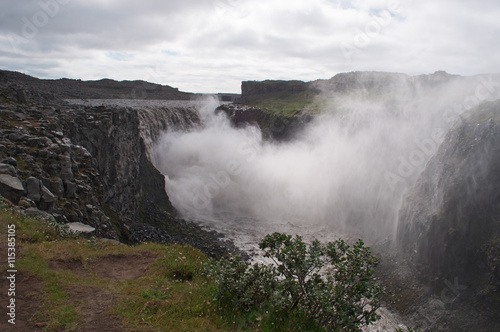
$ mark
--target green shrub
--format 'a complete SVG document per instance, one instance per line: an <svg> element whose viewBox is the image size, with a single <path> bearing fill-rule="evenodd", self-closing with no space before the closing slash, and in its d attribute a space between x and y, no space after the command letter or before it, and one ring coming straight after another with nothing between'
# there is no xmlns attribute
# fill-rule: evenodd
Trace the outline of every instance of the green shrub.
<svg viewBox="0 0 500 332"><path fill-rule="evenodd" d="M308 245L299 237L275 233L266 237L258 244L265 253L265 257L270 258L275 264L251 264L238 258L234 258L213 263L208 268L207 273L214 279L216 286L215 297L224 308L243 313L251 313L262 324L277 319L281 322L287 320L294 321L296 330L301 330L301 325L311 327L313 323L317 328L332 331L360 331L361 327L371 324L380 318L375 312L380 306L380 298L385 289L377 284L374 275L374 268L379 262L361 240L351 246L340 240L323 245L317 240Z"/></svg>

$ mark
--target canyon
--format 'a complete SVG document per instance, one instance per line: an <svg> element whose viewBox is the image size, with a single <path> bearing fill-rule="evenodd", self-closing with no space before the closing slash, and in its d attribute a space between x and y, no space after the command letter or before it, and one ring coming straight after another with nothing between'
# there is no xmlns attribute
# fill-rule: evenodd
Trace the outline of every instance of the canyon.
<svg viewBox="0 0 500 332"><path fill-rule="evenodd" d="M0 194L27 213L53 219L60 224L83 224L91 227L91 235L131 244L150 241L188 244L215 258L242 251L253 255L260 235L280 229L323 240L341 237L348 239L364 238L389 263L382 263L384 282L400 293L401 301L395 308L408 324L437 331L494 329L499 327L500 247L499 110L499 75L465 77L439 72L428 75L412 76L391 73L361 72L340 74L328 80L242 82L242 96L202 96L178 91L174 88L141 82L41 80L17 73L1 71L0 76L1 127L0 132ZM221 102L221 98L235 100L242 103Z"/></svg>

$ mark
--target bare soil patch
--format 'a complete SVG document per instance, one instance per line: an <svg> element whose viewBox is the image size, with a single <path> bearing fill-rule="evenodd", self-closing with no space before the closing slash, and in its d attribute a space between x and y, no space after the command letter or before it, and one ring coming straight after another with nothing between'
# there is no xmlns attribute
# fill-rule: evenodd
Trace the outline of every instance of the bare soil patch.
<svg viewBox="0 0 500 332"><path fill-rule="evenodd" d="M7 272L7 249L8 247L5 241L0 244L0 266L2 267L0 285L0 305L1 309L0 324L0 331L9 331L13 330L24 331L41 331L43 327L35 324L30 320L40 311L42 306L41 293L42 283L35 277L21 271L15 272L15 296L9 296L10 281L6 278L11 274ZM8 323L7 308L11 298L15 298L15 325Z"/></svg>
<svg viewBox="0 0 500 332"><path fill-rule="evenodd" d="M97 274L101 278L106 278L120 280L135 280L145 275L147 270L148 265L152 263L157 257L156 253L146 252L139 255L126 255L122 254L102 256L90 265L91 270Z"/></svg>
<svg viewBox="0 0 500 332"><path fill-rule="evenodd" d="M90 331L100 331L98 332L107 331L112 332L125 331L121 324L120 318L119 317L108 312L113 300L112 296L96 288L90 287L86 287L84 288L78 288L73 291L73 296L77 299L76 302L80 308L83 320L79 325L79 331L85 332Z"/></svg>
<svg viewBox="0 0 500 332"><path fill-rule="evenodd" d="M57 260L53 260L48 263L49 268L53 269L54 270L67 270L79 275L82 275L89 274L89 272L85 270L83 263L79 260L75 259L63 260L65 259L59 259Z"/></svg>

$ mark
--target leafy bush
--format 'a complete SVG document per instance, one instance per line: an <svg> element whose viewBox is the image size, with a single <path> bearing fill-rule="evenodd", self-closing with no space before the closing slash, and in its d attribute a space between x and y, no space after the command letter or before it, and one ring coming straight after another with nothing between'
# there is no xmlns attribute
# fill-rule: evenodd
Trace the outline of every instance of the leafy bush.
<svg viewBox="0 0 500 332"><path fill-rule="evenodd" d="M274 264L251 264L238 258L233 258L213 263L208 269L208 273L216 282L215 298L220 301L221 306L242 312L260 312L259 321L278 317L296 320L299 316L304 326L311 326L311 322L330 331L360 331L362 327L375 322L379 317L375 312L380 306L379 299L384 291L383 287L377 285L374 275L374 268L379 262L361 240L351 246L340 240L323 245L317 239L307 246L301 237L275 233L265 237L259 244L266 257L271 259Z"/></svg>

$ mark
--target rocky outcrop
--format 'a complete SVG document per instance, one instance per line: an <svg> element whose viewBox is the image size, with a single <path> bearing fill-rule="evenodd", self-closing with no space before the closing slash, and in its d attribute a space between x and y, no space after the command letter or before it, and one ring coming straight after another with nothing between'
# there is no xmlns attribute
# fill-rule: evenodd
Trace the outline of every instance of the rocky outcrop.
<svg viewBox="0 0 500 332"><path fill-rule="evenodd" d="M98 178L99 174L95 167L96 161L84 147L72 144L71 140L63 135L60 124L59 110L53 107L32 107L10 106L4 105L0 111L2 122L0 130L0 194L31 214L43 217L52 216L60 223L79 222L90 225L96 229L95 234L102 237L117 239L117 235L113 228L110 220L105 214L100 203L100 198L102 194Z"/></svg>
<svg viewBox="0 0 500 332"><path fill-rule="evenodd" d="M0 128L0 194L9 199L27 214L44 218L52 216L59 222L87 229L94 228L89 234L130 243L149 241L189 244L214 257L224 255L231 246L218 240L220 235L204 231L198 226L180 219L165 191L164 176L154 167L149 158L151 146L163 130L188 128L198 125L199 118L195 102L169 107L146 107L142 108L65 106L20 106L4 105L0 110L2 121Z"/></svg>
<svg viewBox="0 0 500 332"><path fill-rule="evenodd" d="M63 121L63 131L74 141L86 147L90 154L96 158L101 182L105 188L102 203L115 211L119 211L120 217L126 222L130 223L136 220L143 204L151 204L160 208L171 217L176 217L176 212L169 200L164 188L164 178L152 165L148 158L154 141L158 139L161 132L168 129L180 129L189 127L199 123L198 113L193 105L182 107L139 108L101 107L87 107L68 110L61 113Z"/></svg>
<svg viewBox="0 0 500 332"><path fill-rule="evenodd" d="M437 153L429 162L416 185L408 195L399 216L398 239L400 248L410 259L421 274L422 278L432 285L436 282L459 279L470 298L500 308L500 229L500 101L484 104L464 115L463 121L455 129L451 131Z"/></svg>
<svg viewBox="0 0 500 332"><path fill-rule="evenodd" d="M286 116L282 115L276 115L269 112L265 112L258 108L237 104L225 104L218 107L215 112L224 112L235 127L243 127L249 125L254 125L259 127L262 133L264 139L268 140L283 141L288 141L292 139L302 131L308 123L312 121L313 116L309 115Z"/></svg>

